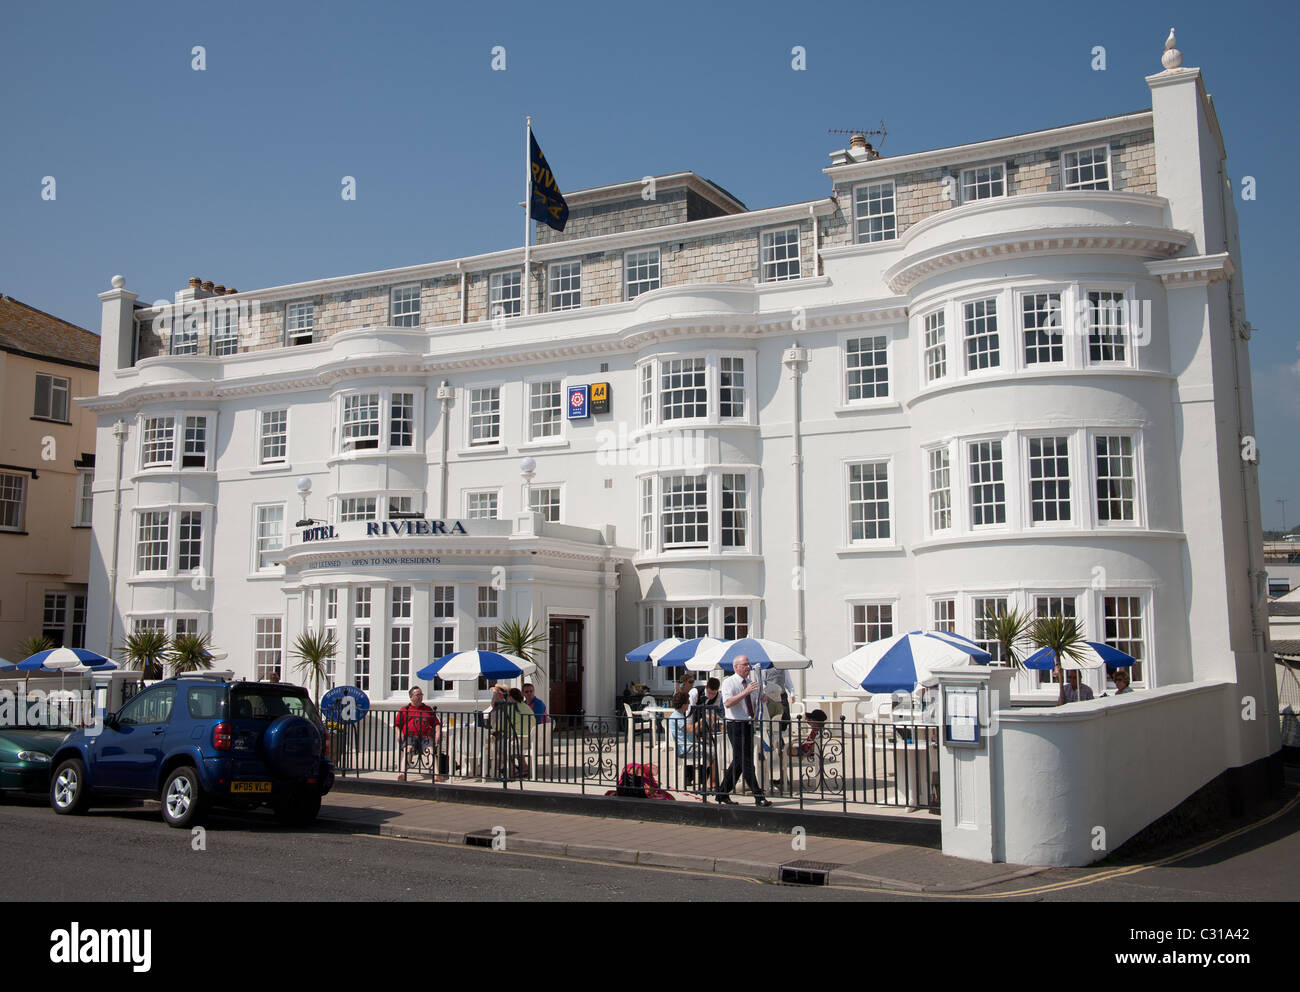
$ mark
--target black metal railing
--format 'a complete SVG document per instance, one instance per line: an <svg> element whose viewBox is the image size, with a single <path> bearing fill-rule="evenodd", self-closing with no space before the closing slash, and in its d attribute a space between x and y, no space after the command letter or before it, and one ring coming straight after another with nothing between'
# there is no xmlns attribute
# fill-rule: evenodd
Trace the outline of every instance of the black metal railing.
<svg viewBox="0 0 1300 992"><path fill-rule="evenodd" d="M373 709L357 724L330 726L330 755L340 776L387 772L406 775L408 781L470 781L524 789L526 783L576 786L583 792L641 795L671 792L713 801L731 768L737 771L731 794L752 792L743 775L745 761L737 759L736 741L750 740L754 780L765 795L785 802L838 804L843 810L864 805L938 809L938 728L930 725L768 718L755 719L749 732L728 729L721 711L701 707L684 716L660 709L606 717L550 715L540 721L508 702L485 712L434 710L434 721L405 722L395 710Z"/></svg>

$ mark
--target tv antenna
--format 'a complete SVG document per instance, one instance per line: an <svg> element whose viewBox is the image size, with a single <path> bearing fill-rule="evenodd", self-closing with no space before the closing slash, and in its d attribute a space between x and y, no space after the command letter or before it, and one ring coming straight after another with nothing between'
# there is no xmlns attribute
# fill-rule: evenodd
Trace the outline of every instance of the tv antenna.
<svg viewBox="0 0 1300 992"><path fill-rule="evenodd" d="M878 129L868 129L864 128L848 129L828 129L828 133L835 134L861 135L867 138L874 137L881 139L874 144L878 149L887 135L885 123L882 118Z"/></svg>

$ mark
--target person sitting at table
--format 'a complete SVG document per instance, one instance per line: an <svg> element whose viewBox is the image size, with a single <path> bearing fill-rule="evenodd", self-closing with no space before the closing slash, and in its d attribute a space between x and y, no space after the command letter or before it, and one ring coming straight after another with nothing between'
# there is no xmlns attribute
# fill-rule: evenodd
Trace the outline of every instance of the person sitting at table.
<svg viewBox="0 0 1300 992"><path fill-rule="evenodd" d="M423 691L418 685L409 690L409 703L397 712L395 727L402 739L402 770L398 777L398 781L406 781L407 764L428 749L435 756L441 747L441 724L431 707L423 702ZM434 780L438 780L435 773Z"/></svg>
<svg viewBox="0 0 1300 992"><path fill-rule="evenodd" d="M717 771L715 761L706 756L707 752L703 740L706 736L711 740L712 736L700 722L687 714L691 708L688 694L679 688L671 700L672 713L668 716L668 730L675 747L675 754L689 765L701 769L708 768L708 782L706 788L712 789L716 787Z"/></svg>
<svg viewBox="0 0 1300 992"><path fill-rule="evenodd" d="M1080 682L1078 670L1071 670L1066 673L1067 677L1067 683L1064 689L1064 698L1066 702L1084 701L1094 699L1094 693L1090 686Z"/></svg>
<svg viewBox="0 0 1300 992"><path fill-rule="evenodd" d="M810 756L815 752L817 742L822 733L828 718L827 714L822 709L815 709L806 714L806 734L802 740L792 745L792 753L798 756Z"/></svg>
<svg viewBox="0 0 1300 992"><path fill-rule="evenodd" d="M523 693L524 701L529 705L539 724L545 724L551 722L545 703L536 697L534 684L526 682L523 686Z"/></svg>
<svg viewBox="0 0 1300 992"><path fill-rule="evenodd" d="M1115 686L1115 695L1131 693L1130 679L1130 675L1127 668L1116 668L1110 674Z"/></svg>

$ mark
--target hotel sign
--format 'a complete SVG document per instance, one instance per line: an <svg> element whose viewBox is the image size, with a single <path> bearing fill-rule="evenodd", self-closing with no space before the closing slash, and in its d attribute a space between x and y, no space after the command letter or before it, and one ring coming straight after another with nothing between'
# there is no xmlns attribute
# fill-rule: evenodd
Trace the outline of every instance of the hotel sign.
<svg viewBox="0 0 1300 992"><path fill-rule="evenodd" d="M609 382L591 383L590 392L590 410L593 415L610 413L611 390Z"/></svg>
<svg viewBox="0 0 1300 992"><path fill-rule="evenodd" d="M366 527L364 537L443 536L467 535L467 531L460 520L440 520L419 519L415 520L373 521L365 523ZM302 530L302 539L304 543L338 538L342 536L334 525L320 525Z"/></svg>
<svg viewBox="0 0 1300 992"><path fill-rule="evenodd" d="M590 385L583 384L568 387L567 420L587 419L591 414L590 403Z"/></svg>

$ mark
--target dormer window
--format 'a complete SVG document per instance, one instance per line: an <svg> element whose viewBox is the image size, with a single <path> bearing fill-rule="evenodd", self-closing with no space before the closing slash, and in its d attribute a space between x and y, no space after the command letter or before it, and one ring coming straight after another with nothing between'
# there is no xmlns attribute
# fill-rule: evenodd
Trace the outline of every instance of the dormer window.
<svg viewBox="0 0 1300 992"><path fill-rule="evenodd" d="M314 339L314 303L310 302L290 303L286 308L286 344L292 346L312 343Z"/></svg>

